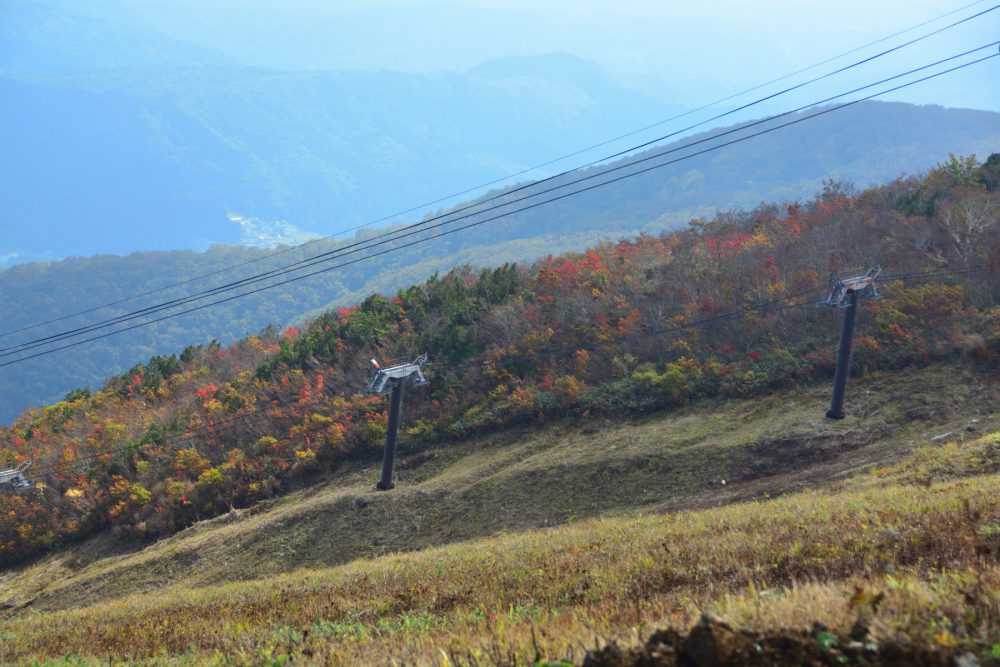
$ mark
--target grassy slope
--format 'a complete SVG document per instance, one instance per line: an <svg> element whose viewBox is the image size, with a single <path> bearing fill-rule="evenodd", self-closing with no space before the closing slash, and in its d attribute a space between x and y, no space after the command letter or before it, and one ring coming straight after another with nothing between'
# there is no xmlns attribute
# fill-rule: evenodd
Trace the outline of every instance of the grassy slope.
<svg viewBox="0 0 1000 667"><path fill-rule="evenodd" d="M721 595L741 590L750 581L784 584L801 578L841 578L881 572L887 564L917 568L926 556L941 566L962 565L967 545L951 533L962 528L962 499L983 508L979 519L993 522L998 506L996 478L982 477L936 485L934 495L920 491L941 452L953 451L941 478L997 472L1000 455L963 459L961 445L912 454L910 466L844 483L851 473L890 463L944 432L974 435L965 428L995 430L1000 386L958 365L866 377L853 383L849 418L839 423L822 419L830 388L824 383L751 401L708 401L632 423L557 425L406 453L402 462L401 483L393 493L374 493L375 466L357 464L316 485L265 506L210 520L135 553L123 552L106 536L3 576L7 603L16 608L4 629L4 648L20 655L150 655L159 652L208 652L332 651L355 657L359 638L382 650L428 659L436 646L455 637L465 651L479 643L497 650L523 642L527 619L549 628L549 651L567 651L569 638L592 646L594 623L610 634L626 632L634 620L688 622L698 606L714 602L741 613L745 600L722 602ZM713 510L660 514L664 510L707 507L830 484L847 487L834 495L812 490L780 500ZM281 648L276 627L310 628L313 639ZM623 516L538 532L504 533L615 513ZM509 616L510 630L496 641L489 639L498 613ZM885 547L877 536L889 528L903 539ZM432 548L501 532L500 537ZM385 552L427 550L368 560Z"/></svg>
<svg viewBox="0 0 1000 667"><path fill-rule="evenodd" d="M18 605L34 600L33 609L69 607L172 584L203 585L271 575L302 567L323 567L397 551L411 550L509 531L549 526L611 513L702 507L798 490L870 464L895 458L915 443L963 427L973 418L987 420L1000 404L1000 386L960 366L937 366L927 369L875 375L853 382L848 419L835 423L823 418L831 390L827 382L750 400L706 400L678 410L619 423L553 424L543 428L524 427L477 440L402 452L399 487L390 494L374 491L378 463L352 465L304 490L248 510L239 510L200 524L134 553L121 553L108 535L3 576L7 603Z"/></svg>

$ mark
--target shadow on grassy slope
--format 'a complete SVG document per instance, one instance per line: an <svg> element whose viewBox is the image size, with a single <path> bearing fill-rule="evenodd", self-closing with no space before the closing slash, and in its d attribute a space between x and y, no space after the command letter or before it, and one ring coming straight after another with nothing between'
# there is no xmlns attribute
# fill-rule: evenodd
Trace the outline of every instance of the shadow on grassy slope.
<svg viewBox="0 0 1000 667"><path fill-rule="evenodd" d="M3 576L7 605L15 607L30 603L33 609L60 609L172 586L199 586L270 576L303 567L324 567L398 551L409 551L512 531L563 524L596 516L707 507L780 494L830 482L859 469L890 462L941 433L962 431L975 418L978 429L988 424L1000 401L1000 388L988 378L960 365L941 365L893 374L876 374L853 383L848 419L836 423L822 418L830 387L820 383L751 400L703 400L680 409L626 422L561 423L504 431L479 439L405 452L400 463L400 484L392 493L379 493L371 487L378 474L372 465L357 465L287 497L205 521L139 551L114 553L114 541L105 535Z"/></svg>

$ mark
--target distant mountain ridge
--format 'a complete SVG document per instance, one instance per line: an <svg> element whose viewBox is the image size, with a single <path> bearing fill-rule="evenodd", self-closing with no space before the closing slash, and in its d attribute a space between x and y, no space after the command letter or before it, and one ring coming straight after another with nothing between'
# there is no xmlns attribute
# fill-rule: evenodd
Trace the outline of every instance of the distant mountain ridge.
<svg viewBox="0 0 1000 667"><path fill-rule="evenodd" d="M166 35L137 21L106 11L95 14L87 11L87 1L64 5L38 0L5 0L0 7L0 73L24 72L69 69L116 67L126 62L135 67L217 66L233 64L230 59L208 48Z"/></svg>
<svg viewBox="0 0 1000 667"><path fill-rule="evenodd" d="M621 86L598 65L586 62L570 54L559 52L533 56L510 56L486 61L466 70L466 74L483 79L500 80L524 77L542 79L574 86L595 97L604 97L615 92Z"/></svg>
<svg viewBox="0 0 1000 667"><path fill-rule="evenodd" d="M378 219L396 211L514 173L562 153L606 138L620 127L635 126L663 108L641 94L622 88L594 67L563 55L560 78L449 73L413 74L394 72L277 72L250 68L204 67L29 73L0 77L0 141L9 148L0 164L8 194L3 205L9 231L0 242L0 255L15 252L60 256L175 248L204 248L213 242L238 243L240 230L226 218L227 209L263 219L284 220L302 229L325 234Z"/></svg>
<svg viewBox="0 0 1000 667"><path fill-rule="evenodd" d="M10 420L29 403L52 402L74 387L94 384L156 354L176 353L187 346L216 338L225 344L270 324L282 326L327 308L357 303L373 292L389 293L463 262L489 266L504 261L523 261L594 245L601 238L619 239L643 231L656 233L682 224L695 217L711 217L716 210L807 196L822 189L825 178L853 181L858 187L921 171L947 158L948 153L986 155L1000 151L1000 114L891 103L866 103L708 154L433 241L280 288L0 370L0 421ZM102 256L16 266L0 273L0 318L8 330L59 317L82 307L104 303L264 256L261 249L218 246L205 253L185 251L141 253L125 257ZM156 295L157 300L169 299L337 248L340 244L370 237L376 230L362 230L353 240L317 242L237 272ZM662 155L677 145L659 148L573 177L594 175L597 183L608 170L635 160ZM94 319L113 317L158 301L131 302L93 314ZM67 328L55 326L2 340L3 346ZM554 188L570 179L566 176L545 184Z"/></svg>

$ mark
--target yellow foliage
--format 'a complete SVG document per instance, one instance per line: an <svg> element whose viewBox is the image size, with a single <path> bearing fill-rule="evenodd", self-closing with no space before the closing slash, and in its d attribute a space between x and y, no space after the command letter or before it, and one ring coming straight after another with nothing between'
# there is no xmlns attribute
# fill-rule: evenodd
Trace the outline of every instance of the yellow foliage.
<svg viewBox="0 0 1000 667"><path fill-rule="evenodd" d="M124 512L128 504L124 501L120 501L110 508L108 513L110 518L114 519Z"/></svg>
<svg viewBox="0 0 1000 667"><path fill-rule="evenodd" d="M210 466L209 460L193 449L181 449L175 454L174 469L179 475L192 476L198 475Z"/></svg>
<svg viewBox="0 0 1000 667"><path fill-rule="evenodd" d="M532 387L517 387L510 395L508 399L511 406L520 408L531 407L535 405L537 398L537 393Z"/></svg>
<svg viewBox="0 0 1000 667"><path fill-rule="evenodd" d="M407 436L414 437L418 437L434 431L434 423L422 419L418 419L413 425L405 429L404 432Z"/></svg>
<svg viewBox="0 0 1000 667"><path fill-rule="evenodd" d="M956 637L950 633L947 629L945 629L936 634L934 638L937 644L944 647L952 647L957 646L958 642Z"/></svg>
<svg viewBox="0 0 1000 667"><path fill-rule="evenodd" d="M210 468L199 475L196 485L198 489L207 489L220 490L227 486L227 480L219 468Z"/></svg>
<svg viewBox="0 0 1000 667"><path fill-rule="evenodd" d="M774 245L762 229L759 229L750 237L749 242L753 245L759 247L770 247Z"/></svg>
<svg viewBox="0 0 1000 667"><path fill-rule="evenodd" d="M129 500L139 506L145 506L151 499L151 492L141 485L137 483L133 483L130 488L129 493Z"/></svg>

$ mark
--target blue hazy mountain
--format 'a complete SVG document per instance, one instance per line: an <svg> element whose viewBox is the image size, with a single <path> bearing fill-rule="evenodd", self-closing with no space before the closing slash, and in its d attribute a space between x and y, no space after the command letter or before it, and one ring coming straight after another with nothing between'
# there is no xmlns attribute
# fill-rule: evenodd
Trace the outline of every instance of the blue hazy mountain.
<svg viewBox="0 0 1000 667"><path fill-rule="evenodd" d="M108 338L0 369L0 422L9 420L29 403L48 403L77 386L99 387L102 379L158 354L177 353L187 345L215 339L225 343L270 324L284 325L318 309L358 302L374 291L389 293L465 261L480 265L529 260L550 253L581 249L601 239L616 239L643 231L653 233L683 224L692 217L713 215L715 210L807 196L820 190L825 179L835 178L864 185L927 169L950 153L987 155L1000 151L1000 113L870 102L802 123L546 205L397 252L376 257L299 282ZM269 251L247 247L215 246L206 252L164 251L118 256L77 257L55 262L21 264L0 272L0 318L6 332L263 257ZM88 317L59 322L3 338L5 347L180 296L318 254L378 232L363 229L353 239L315 243L233 272L90 313ZM677 157L675 143L594 168L574 177L592 177L588 185ZM235 216L232 226L260 226L273 236L284 238L289 229ZM694 136L681 144L736 130L729 138L743 136L739 125ZM544 184L547 189L569 182L566 176Z"/></svg>
<svg viewBox="0 0 1000 667"><path fill-rule="evenodd" d="M509 175L572 148L588 145L671 109L615 84L596 68L567 56L537 57L536 62L557 64L533 76L504 75L487 65L467 73L329 72L292 73L242 68L116 68L85 71L21 73L0 77L0 141L6 148L0 161L7 232L0 242L0 256L12 251L59 256L174 248L203 248L213 242L238 243L240 230L227 219L227 212L287 221L304 230L325 233L366 222L467 187Z"/></svg>

